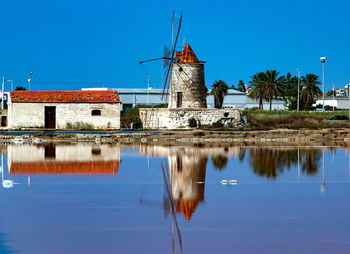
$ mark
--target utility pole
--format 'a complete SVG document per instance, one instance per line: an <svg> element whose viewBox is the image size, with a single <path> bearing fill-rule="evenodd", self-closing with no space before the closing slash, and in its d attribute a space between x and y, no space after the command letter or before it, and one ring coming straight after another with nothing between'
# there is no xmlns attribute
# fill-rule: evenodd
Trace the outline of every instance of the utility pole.
<svg viewBox="0 0 350 254"><path fill-rule="evenodd" d="M299 112L299 105L300 101L299 103L300 99L299 97L300 91L300 68L297 68L298 74L298 87L297 102L297 112Z"/></svg>
<svg viewBox="0 0 350 254"><path fill-rule="evenodd" d="M324 106L325 102L324 93L325 93L324 89L325 81L325 63L327 62L327 58L325 57L321 57L320 60L322 64L322 90L323 96L322 94L323 98L322 96L323 100L323 105L322 107L324 112L325 109L324 108L325 104Z"/></svg>
<svg viewBox="0 0 350 254"><path fill-rule="evenodd" d="M2 84L2 95L1 106L1 110L4 110L4 89L5 81L5 77L3 77Z"/></svg>

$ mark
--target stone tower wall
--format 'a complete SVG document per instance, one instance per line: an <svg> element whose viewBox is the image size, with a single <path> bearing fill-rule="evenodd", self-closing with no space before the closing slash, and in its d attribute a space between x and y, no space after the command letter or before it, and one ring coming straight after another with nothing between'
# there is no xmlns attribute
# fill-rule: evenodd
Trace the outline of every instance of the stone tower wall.
<svg viewBox="0 0 350 254"><path fill-rule="evenodd" d="M169 108L206 108L207 106L206 100L207 94L207 89L205 85L204 72L204 64L198 63L179 63L173 65L171 79L170 95L169 100ZM178 94L180 91L182 94L182 102L179 106Z"/></svg>

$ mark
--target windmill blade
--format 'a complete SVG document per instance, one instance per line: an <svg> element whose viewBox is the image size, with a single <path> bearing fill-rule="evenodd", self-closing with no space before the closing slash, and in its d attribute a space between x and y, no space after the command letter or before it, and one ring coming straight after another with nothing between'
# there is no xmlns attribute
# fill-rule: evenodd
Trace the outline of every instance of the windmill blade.
<svg viewBox="0 0 350 254"><path fill-rule="evenodd" d="M165 95L166 95L167 97L169 85L170 83L170 79L172 67L172 62L170 59L170 65L169 63L168 68L166 72L164 81L163 86L162 97L162 101Z"/></svg>
<svg viewBox="0 0 350 254"><path fill-rule="evenodd" d="M170 58L171 52L164 44L164 50L163 65L163 69L164 69L168 66L170 61L169 62Z"/></svg>
<svg viewBox="0 0 350 254"><path fill-rule="evenodd" d="M181 28L182 24L182 17L183 13L181 11L180 21L179 19L179 24L176 37L175 42L172 49L170 61L166 74L163 86L162 99L164 98L165 92L166 91L168 92L169 87L169 83L168 83L170 79L169 80L169 75L171 75L171 73L173 61L175 61L175 57L176 47L177 43Z"/></svg>

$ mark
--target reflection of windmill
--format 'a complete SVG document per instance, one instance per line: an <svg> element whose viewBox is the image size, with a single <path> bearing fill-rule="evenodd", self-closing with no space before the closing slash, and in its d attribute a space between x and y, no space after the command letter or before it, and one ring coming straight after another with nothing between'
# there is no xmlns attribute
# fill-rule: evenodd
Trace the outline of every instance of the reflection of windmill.
<svg viewBox="0 0 350 254"><path fill-rule="evenodd" d="M207 108L206 97L207 89L205 85L204 76L204 66L202 61L199 61L189 44L183 46L182 51L176 51L178 41L182 22L182 12L181 14L176 36L174 41L174 28L172 28L173 33L171 46L171 50L164 46L164 56L139 62L142 63L159 60L163 60L164 77L163 80L163 91L162 100L164 95L168 96L170 88L169 108ZM174 27L174 14L173 16L172 27Z"/></svg>
<svg viewBox="0 0 350 254"><path fill-rule="evenodd" d="M176 214L175 203L172 194L171 185L171 181L169 173L169 168L168 170L167 164L162 164L162 169L164 182L166 194L164 198L164 207L166 212L170 205L170 210L172 217L172 249L174 253L175 246L174 229L174 224L176 229L179 243L179 246L182 253L182 237L180 229L177 220Z"/></svg>
<svg viewBox="0 0 350 254"><path fill-rule="evenodd" d="M167 217L171 212L171 222L172 230L171 228L172 242L172 250L174 254L175 248L175 234L174 230L176 229L177 233L177 236L179 244L180 251L182 252L182 237L179 225L178 224L176 210L176 206L172 193L171 178L170 176L168 167L166 163L164 165L162 162L161 169L162 167L163 183L164 187L163 198L163 202L164 216ZM160 204L156 202L146 200L142 197L141 199L140 197L140 204L143 205L147 205L157 207L161 207L161 204Z"/></svg>

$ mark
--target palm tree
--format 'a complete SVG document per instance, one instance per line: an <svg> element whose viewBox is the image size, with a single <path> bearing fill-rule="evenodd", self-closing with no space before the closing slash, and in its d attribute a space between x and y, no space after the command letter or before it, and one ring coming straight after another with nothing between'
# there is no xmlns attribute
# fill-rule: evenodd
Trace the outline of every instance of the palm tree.
<svg viewBox="0 0 350 254"><path fill-rule="evenodd" d="M279 73L275 70L267 70L266 73L265 88L263 94L265 95L263 96L270 104L270 110L272 110L272 102L273 98L281 97L285 97L283 95L283 79L282 77L278 77Z"/></svg>
<svg viewBox="0 0 350 254"><path fill-rule="evenodd" d="M284 97L283 92L283 85L285 78L283 77L278 77L279 73L275 70L268 70L265 72L260 72L251 77L253 81L250 81L250 89L249 96L254 99L259 100L259 108L262 109L263 107L263 100L267 100L270 104L270 110L272 110L272 102L273 98Z"/></svg>
<svg viewBox="0 0 350 254"><path fill-rule="evenodd" d="M320 88L316 85L320 84L318 75L308 73L305 77L304 75L302 78L302 84L301 99L304 109L308 110L315 102L315 98L323 93L321 92Z"/></svg>
<svg viewBox="0 0 350 254"><path fill-rule="evenodd" d="M259 109L263 109L263 99L265 99L263 94L265 86L266 75L265 72L260 72L252 76L251 77L252 81L249 81L250 84L248 88L248 96L253 99L258 100L259 100Z"/></svg>
<svg viewBox="0 0 350 254"><path fill-rule="evenodd" d="M244 93L246 92L246 88L244 83L243 80L239 80L238 83L237 90L241 92L245 92Z"/></svg>
<svg viewBox="0 0 350 254"><path fill-rule="evenodd" d="M212 89L211 94L214 95L214 100L215 108L222 108L224 97L227 95L229 87L228 86L225 81L219 80L217 81L215 81L212 87Z"/></svg>

